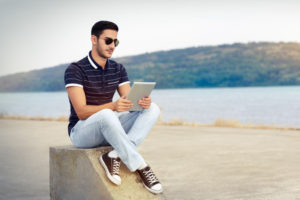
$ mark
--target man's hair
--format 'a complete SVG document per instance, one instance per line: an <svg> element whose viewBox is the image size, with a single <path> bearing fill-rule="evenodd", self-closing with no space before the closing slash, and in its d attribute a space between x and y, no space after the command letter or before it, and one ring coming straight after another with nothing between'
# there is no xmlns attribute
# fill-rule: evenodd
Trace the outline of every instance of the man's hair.
<svg viewBox="0 0 300 200"><path fill-rule="evenodd" d="M93 26L91 30L91 35L95 35L98 39L100 35L101 35L104 30L109 29L118 31L118 27L115 23L108 21L100 21L96 22Z"/></svg>

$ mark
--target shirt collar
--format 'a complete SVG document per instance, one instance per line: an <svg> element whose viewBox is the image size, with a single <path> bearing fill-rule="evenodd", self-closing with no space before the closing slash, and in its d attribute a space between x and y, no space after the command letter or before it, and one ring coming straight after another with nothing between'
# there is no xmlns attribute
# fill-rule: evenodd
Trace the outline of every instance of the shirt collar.
<svg viewBox="0 0 300 200"><path fill-rule="evenodd" d="M100 68L101 69L103 68L93 60L95 59L92 58L91 51L88 53L88 58L89 62L92 66L93 67L96 69ZM105 66L105 69L107 69L109 65L109 60L108 58Z"/></svg>

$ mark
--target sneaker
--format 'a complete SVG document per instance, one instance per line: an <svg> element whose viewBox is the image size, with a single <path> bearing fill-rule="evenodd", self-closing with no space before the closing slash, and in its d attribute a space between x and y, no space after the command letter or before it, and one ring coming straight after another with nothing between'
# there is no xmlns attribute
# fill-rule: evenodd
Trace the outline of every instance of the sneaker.
<svg viewBox="0 0 300 200"><path fill-rule="evenodd" d="M137 170L142 180L143 184L146 188L147 189L151 192L157 194L162 192L163 191L162 186L157 178L150 167L151 166L148 166L140 170Z"/></svg>
<svg viewBox="0 0 300 200"><path fill-rule="evenodd" d="M108 152L104 154L99 158L101 164L106 172L106 174L110 181L112 181L114 184L119 185L121 184L120 171L120 166L121 162L120 158L110 158L108 155L109 152Z"/></svg>

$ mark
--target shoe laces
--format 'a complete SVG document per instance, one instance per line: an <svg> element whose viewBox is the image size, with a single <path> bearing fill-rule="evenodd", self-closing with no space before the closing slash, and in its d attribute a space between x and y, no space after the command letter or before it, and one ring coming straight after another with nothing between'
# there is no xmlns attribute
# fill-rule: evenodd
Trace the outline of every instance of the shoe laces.
<svg viewBox="0 0 300 200"><path fill-rule="evenodd" d="M150 185L155 184L153 183L159 182L157 178L153 172L151 168L147 171L143 171L143 173L145 176Z"/></svg>
<svg viewBox="0 0 300 200"><path fill-rule="evenodd" d="M111 159L113 160L113 164L112 168L113 166L112 173L112 174L117 175L119 175L120 163L117 159Z"/></svg>

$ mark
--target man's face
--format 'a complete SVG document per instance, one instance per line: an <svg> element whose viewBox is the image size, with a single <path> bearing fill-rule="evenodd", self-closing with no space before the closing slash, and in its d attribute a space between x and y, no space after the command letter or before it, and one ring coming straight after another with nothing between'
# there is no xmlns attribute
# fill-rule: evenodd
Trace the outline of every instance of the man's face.
<svg viewBox="0 0 300 200"><path fill-rule="evenodd" d="M113 41L112 43L107 45L105 41L106 39L110 38L114 40L117 39L117 31L109 29L105 29L99 37L96 44L96 51L100 57L106 58L110 58L112 55L115 48L115 45Z"/></svg>

